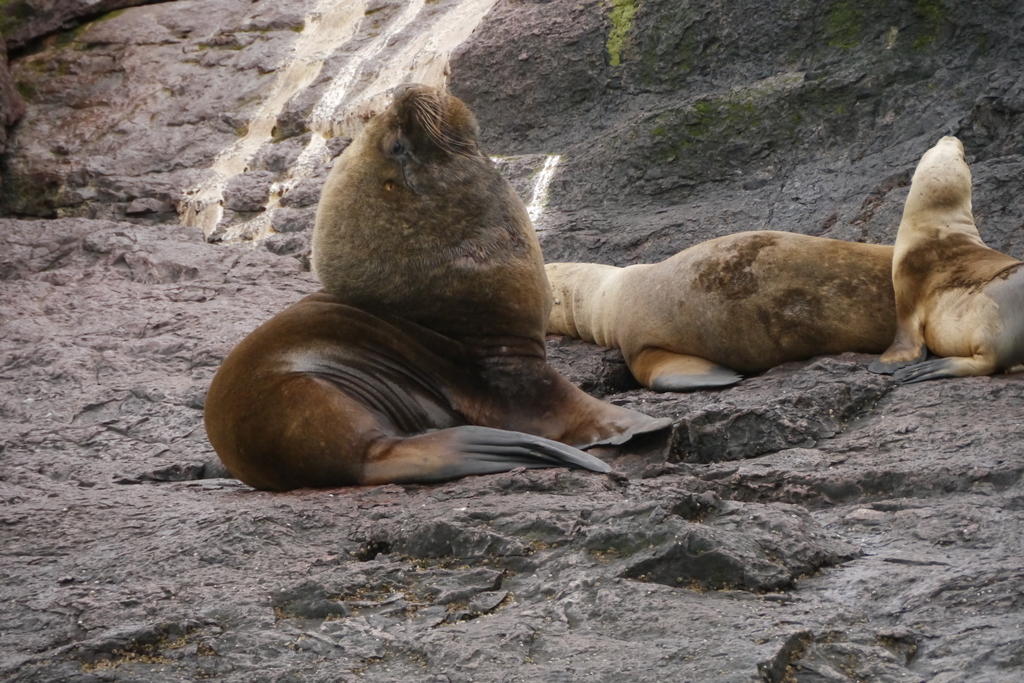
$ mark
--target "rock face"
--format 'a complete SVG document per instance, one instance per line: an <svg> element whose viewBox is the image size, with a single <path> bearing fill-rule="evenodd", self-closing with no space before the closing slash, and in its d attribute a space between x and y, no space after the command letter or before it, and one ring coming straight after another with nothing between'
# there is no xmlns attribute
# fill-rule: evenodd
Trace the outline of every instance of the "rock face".
<svg viewBox="0 0 1024 683"><path fill-rule="evenodd" d="M113 11L159 1L160 0L15 0L2 3L0 7L0 24L10 49L19 49L36 40L52 35L58 31L76 28L84 22L102 17Z"/></svg>
<svg viewBox="0 0 1024 683"><path fill-rule="evenodd" d="M7 137L7 128L15 123L24 113L25 105L11 78L8 66L7 51L2 35L0 35L0 155L6 147ZM2 176L0 176L0 193L2 193Z"/></svg>
<svg viewBox="0 0 1024 683"><path fill-rule="evenodd" d="M960 136L973 160L975 207L989 245L1019 254L1024 247L1024 211L1005 182L1022 171L1024 78L1014 64L1024 56L1024 11L1017 3L1003 2L979 8L969 3L905 2L878 4L842 2L730 3L728 9L701 2L644 3L621 0L604 16L601 3L502 3L453 61L454 89L484 121L484 143L493 148L564 153L544 222L550 259L621 263L658 261L688 244L746 229L776 229L857 241L892 243L915 160L945 132Z"/></svg>
<svg viewBox="0 0 1024 683"><path fill-rule="evenodd" d="M988 245L1024 258L1024 11L1018 3L596 2L251 2L176 0L103 13L132 3L50 3L25 0L0 7L5 17L34 15L15 32L5 23L15 90L0 88L0 111L10 123L20 91L26 106L2 157L4 201L0 243L0 679L15 681L695 681L1019 681L1024 663L1020 618L1024 591L1024 451L1020 448L1024 374L900 385L866 371L868 356L850 354L789 364L720 391L657 395L636 386L618 353L560 337L549 340L550 361L585 391L676 422L668 440L646 440L612 455L613 476L556 470L519 471L431 486L392 486L267 494L224 476L201 428L205 389L227 351L261 322L318 286L304 257L325 170L390 83L443 77L477 111L485 143L536 213L547 257L616 263L657 260L699 241L738 230L769 228L873 242L892 242L916 159L944 133L959 135L971 156L976 219Z"/></svg>
<svg viewBox="0 0 1024 683"><path fill-rule="evenodd" d="M308 232L314 214L309 198L317 197L332 158L342 151L349 137L385 99L388 89L408 79L440 85L448 68L448 54L471 33L494 0L389 3L343 0L241 3L234 0L181 0L146 5L106 15L74 30L58 34L15 61L13 76L32 103L5 160L5 207L8 214L38 217L83 217L152 222L178 222L202 228L209 239L266 239L270 234ZM285 251L308 251L308 240ZM280 253L282 237L266 243Z"/></svg>

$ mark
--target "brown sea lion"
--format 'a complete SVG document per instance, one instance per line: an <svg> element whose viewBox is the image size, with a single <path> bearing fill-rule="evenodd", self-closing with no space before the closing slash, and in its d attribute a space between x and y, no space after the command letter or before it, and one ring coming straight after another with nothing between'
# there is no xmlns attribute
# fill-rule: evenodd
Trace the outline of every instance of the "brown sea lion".
<svg viewBox="0 0 1024 683"><path fill-rule="evenodd" d="M897 326L895 338L880 358L869 366L872 371L894 375L897 380L908 383L948 377L986 375L1024 363L1024 269L1020 261L989 248L983 242L973 220L971 178L962 143L955 137L946 136L923 155L914 173L896 239L892 275L896 298ZM942 358L926 360L929 351Z"/></svg>
<svg viewBox="0 0 1024 683"><path fill-rule="evenodd" d="M397 88L390 106L372 120L338 159L324 187L314 229L314 267L326 291L303 299L253 332L225 360L208 392L205 417L208 435L222 461L234 475L256 488L282 489L396 482L428 482L522 467L572 466L607 472L607 465L577 447L623 443L634 435L663 428L671 423L599 401L578 390L545 362L544 332L551 301L539 246L522 202L477 144L477 121L460 100L426 85Z"/></svg>
<svg viewBox="0 0 1024 683"><path fill-rule="evenodd" d="M548 333L570 335L599 345L620 348L633 375L642 385L657 391L681 391L730 385L740 381L742 373L758 373L784 362L849 351L875 352L886 347L895 328L894 298L890 275L893 247L849 242L774 231L737 233L695 245L662 262L621 268L598 264L554 263L546 266L555 301L549 320Z"/></svg>

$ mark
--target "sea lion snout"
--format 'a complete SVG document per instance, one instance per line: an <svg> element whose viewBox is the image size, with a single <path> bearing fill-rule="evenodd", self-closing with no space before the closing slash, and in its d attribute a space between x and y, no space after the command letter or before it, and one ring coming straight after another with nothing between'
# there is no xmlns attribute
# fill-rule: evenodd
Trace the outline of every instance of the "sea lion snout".
<svg viewBox="0 0 1024 683"><path fill-rule="evenodd" d="M413 83L404 83L393 88L391 92L393 102L399 99L408 91L418 86L422 87L421 84Z"/></svg>

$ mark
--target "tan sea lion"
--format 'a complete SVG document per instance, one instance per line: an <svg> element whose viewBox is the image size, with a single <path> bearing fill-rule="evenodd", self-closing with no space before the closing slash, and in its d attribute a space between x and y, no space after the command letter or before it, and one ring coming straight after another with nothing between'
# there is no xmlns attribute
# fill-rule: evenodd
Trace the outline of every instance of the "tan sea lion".
<svg viewBox="0 0 1024 683"><path fill-rule="evenodd" d="M784 362L849 351L876 352L886 346L895 328L894 299L890 275L893 247L848 242L775 231L737 233L695 245L662 262L621 268L598 264L556 263L546 266L555 301L549 320L548 333L570 335L599 345L620 348L633 375L642 385L657 391L683 391L734 384L742 379L740 373L758 373Z"/></svg>
<svg viewBox="0 0 1024 683"><path fill-rule="evenodd" d="M973 221L971 175L964 157L964 147L956 137L946 136L923 155L914 173L896 239L892 275L896 298L897 330L890 347L868 368L875 372L893 374L899 381L908 383L948 377L986 375L1024 363L1024 269L1020 261L985 246ZM926 360L929 351L942 358Z"/></svg>
<svg viewBox="0 0 1024 683"><path fill-rule="evenodd" d="M653 418L599 401L578 390L545 362L544 332L551 301L539 246L522 201L477 144L477 121L460 100L425 85L398 88L388 109L372 119L340 157L324 186L314 232L314 266L326 292L307 297L262 325L229 354L215 377L207 397L205 417L208 435L222 461L234 475L254 487L269 489L435 481L525 467L572 466L607 472L607 465L577 447L623 443L634 435L667 427L671 420Z"/></svg>

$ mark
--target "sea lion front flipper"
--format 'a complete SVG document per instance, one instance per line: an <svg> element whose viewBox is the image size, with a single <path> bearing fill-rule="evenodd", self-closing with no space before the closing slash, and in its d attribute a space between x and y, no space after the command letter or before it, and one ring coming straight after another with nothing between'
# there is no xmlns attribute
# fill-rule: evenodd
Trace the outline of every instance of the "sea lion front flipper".
<svg viewBox="0 0 1024 683"><path fill-rule="evenodd" d="M578 449L549 439L524 433L471 425L467 425L430 432L416 436L387 438L380 441L365 463L361 483L365 485L388 483L419 483L449 480L469 475L501 473L520 467L536 468L563 467L586 469L597 472L608 472L611 468L601 460Z"/></svg>
<svg viewBox="0 0 1024 683"><path fill-rule="evenodd" d="M952 357L936 358L898 369L893 374L894 378L901 383L913 383L942 378L973 376L983 376L991 374L998 368L994 356L987 356L977 355L972 357Z"/></svg>
<svg viewBox="0 0 1024 683"><path fill-rule="evenodd" d="M905 358L910 352L896 347L896 342L888 350L869 364L868 369L871 373L892 375L901 370L907 370L926 361L928 351L926 346L923 342L913 358ZM895 359L887 362L887 356Z"/></svg>
<svg viewBox="0 0 1024 683"><path fill-rule="evenodd" d="M549 437L584 448L601 445L623 445L638 436L669 429L673 422L672 418L658 418L598 399L582 391L545 363L544 371L548 378L542 383L548 387L544 397L548 402L534 400L533 405L545 418L543 424L526 430L532 432L543 426L546 430L554 426L556 431L543 431ZM558 415L558 420L551 420L550 414Z"/></svg>
<svg viewBox="0 0 1024 683"><path fill-rule="evenodd" d="M868 370L876 374L892 374L898 370L907 366L918 364L926 360L928 353L921 324L916 320L909 320L904 316L898 316L896 334L892 343L886 351L869 365Z"/></svg>
<svg viewBox="0 0 1024 683"><path fill-rule="evenodd" d="M705 388L712 388L732 385L742 380L742 376L728 368L699 357L680 354L657 348L646 348L629 363L630 369L636 379L645 386L655 391L688 391Z"/></svg>

